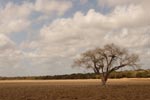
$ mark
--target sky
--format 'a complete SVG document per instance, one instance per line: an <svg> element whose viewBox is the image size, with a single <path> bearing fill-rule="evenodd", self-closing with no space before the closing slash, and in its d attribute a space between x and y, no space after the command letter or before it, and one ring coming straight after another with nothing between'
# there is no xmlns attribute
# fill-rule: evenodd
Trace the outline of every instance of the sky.
<svg viewBox="0 0 150 100"><path fill-rule="evenodd" d="M141 61L140 61L142 68L150 68L150 10L150 0L0 0L0 76L26 76L49 75L67 74L74 73L84 73L88 71L80 68L72 68L73 60L79 56L83 52L89 49L97 47L102 47L103 45L113 43L127 49L132 52L140 55Z"/></svg>

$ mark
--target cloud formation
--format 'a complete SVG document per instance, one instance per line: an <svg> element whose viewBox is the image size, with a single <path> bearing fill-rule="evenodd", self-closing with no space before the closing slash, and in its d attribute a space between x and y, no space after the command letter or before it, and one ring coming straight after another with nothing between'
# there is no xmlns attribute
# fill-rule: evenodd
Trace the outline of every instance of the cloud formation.
<svg viewBox="0 0 150 100"><path fill-rule="evenodd" d="M26 28L30 25L30 21L27 19L29 15L32 12L30 11L31 5L29 4L17 5L10 2L11 3L5 4L7 5L3 8L0 8L0 33L8 34L9 33L17 32L21 31Z"/></svg>
<svg viewBox="0 0 150 100"><path fill-rule="evenodd" d="M0 70L4 75L33 75L56 74L60 74L76 72L83 72L83 70L74 69L70 68L74 58L79 56L80 53L86 50L91 48L100 47L108 43L114 43L128 49L132 52L138 53L141 57L142 66L145 68L149 68L150 56L150 15L149 10L150 8L148 4L149 0L135 0L131 1L127 0L102 0L97 0L100 4L96 5L92 3L100 9L104 6L111 10L105 13L100 12L96 9L91 8L84 12L81 10L76 8L72 2L68 0L35 0L35 2L22 2L21 4L11 3L7 3L4 7L0 8L0 18L4 20L0 20L0 32L3 34L0 34L0 53L1 51L0 60L0 66L2 67L2 71ZM18 32L22 34L23 30L29 31L28 28L32 29L31 35L30 39L26 39L21 43L17 44L16 42L12 40L10 34L13 33ZM89 5L89 1L85 0L80 0L81 5L79 6L84 6L85 3ZM33 27L34 25L33 18L36 23L40 26ZM70 13L65 14L67 12L76 11L72 16ZM25 70L24 74L20 74L21 70ZM50 19L54 14L57 18ZM12 66L10 71L7 70ZM42 19L41 23L38 22ZM43 19L49 19L44 21ZM14 73L16 69L16 74Z"/></svg>
<svg viewBox="0 0 150 100"><path fill-rule="evenodd" d="M47 14L51 14L55 12L56 13L59 15L63 15L68 9L72 7L72 3L68 1L60 0L61 1L53 0L36 0L35 5L34 6L36 7L34 7L36 11L42 12Z"/></svg>
<svg viewBox="0 0 150 100"><path fill-rule="evenodd" d="M71 18L64 18L58 19L49 24L50 25L45 26L41 29L39 39L31 42L29 46L30 48L34 47L35 48L40 48L35 52L34 56L35 55L47 56L51 58L50 61L54 57L62 57L65 59L72 59L80 53L85 50L89 48L101 46L108 43L114 43L132 50L130 51L135 52L136 52L143 56L140 58L144 59L147 54L143 54L145 51L145 53L149 52L150 33L149 35L150 27L146 24L150 23L148 21L144 21L145 11L141 8L142 7L130 5L132 6L122 7L116 7L112 12L107 15L102 15L104 14L94 11L96 10L91 9L84 15L83 13L79 12L75 13L73 17Z"/></svg>
<svg viewBox="0 0 150 100"><path fill-rule="evenodd" d="M97 0L98 4L101 6L106 6L113 7L127 5L132 5L130 4L137 5L147 5L147 7L150 2L149 0L131 0L133 1L129 0L114 0L116 1L112 0Z"/></svg>
<svg viewBox="0 0 150 100"><path fill-rule="evenodd" d="M32 24L32 20L31 22L30 18L33 12L34 13L44 13L38 17L40 18L46 15L46 18L53 14L59 15L63 15L68 9L72 7L72 3L68 1L60 0L62 1L50 0L37 0L33 3L29 2L23 2L21 5L13 3L14 2L8 2L5 6L0 8L0 19L4 19L2 20L0 20L0 33L4 33L8 34L10 33L19 32L24 30L28 28Z"/></svg>

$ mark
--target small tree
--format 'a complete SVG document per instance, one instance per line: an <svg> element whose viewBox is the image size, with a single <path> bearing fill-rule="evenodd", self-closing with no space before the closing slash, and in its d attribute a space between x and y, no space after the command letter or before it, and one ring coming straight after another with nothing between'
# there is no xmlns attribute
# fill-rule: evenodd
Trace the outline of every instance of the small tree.
<svg viewBox="0 0 150 100"><path fill-rule="evenodd" d="M101 76L102 85L106 85L107 80L109 76L112 72L124 67L136 67L138 66L137 61L138 63L139 59L138 55L134 54L129 54L129 53L126 49L122 48L119 47L113 44L107 44L102 48L98 48L91 50L85 52L80 55L80 58L76 59L74 62L74 66L78 66L83 67L89 69L93 69L93 71L97 74Z"/></svg>

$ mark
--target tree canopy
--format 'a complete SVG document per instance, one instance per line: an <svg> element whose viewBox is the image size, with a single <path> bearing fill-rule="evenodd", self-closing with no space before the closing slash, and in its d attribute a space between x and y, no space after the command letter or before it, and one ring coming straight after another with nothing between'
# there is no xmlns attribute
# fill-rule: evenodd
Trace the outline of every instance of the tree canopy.
<svg viewBox="0 0 150 100"><path fill-rule="evenodd" d="M107 44L102 48L98 48L90 50L89 50L85 52L80 55L80 58L77 58L74 62L74 66L78 66L83 67L89 69L89 68L94 70L93 71L97 74L102 74L101 77L103 85L105 85L106 82L110 73L121 68L126 67L130 67L135 68L139 66L138 61L139 61L139 57L138 55L133 53L129 53L129 51L128 50L124 48L120 48L119 46L112 44Z"/></svg>

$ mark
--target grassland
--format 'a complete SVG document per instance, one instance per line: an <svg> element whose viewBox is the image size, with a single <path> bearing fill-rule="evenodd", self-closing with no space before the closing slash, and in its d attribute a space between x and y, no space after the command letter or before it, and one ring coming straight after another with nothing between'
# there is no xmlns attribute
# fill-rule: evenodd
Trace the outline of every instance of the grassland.
<svg viewBox="0 0 150 100"><path fill-rule="evenodd" d="M91 79L85 80L10 80L0 81L0 100L150 100L150 80L149 78L145 79L129 79L126 78L122 79L110 79L108 82L108 86L106 87L102 87L100 81L100 80Z"/></svg>

